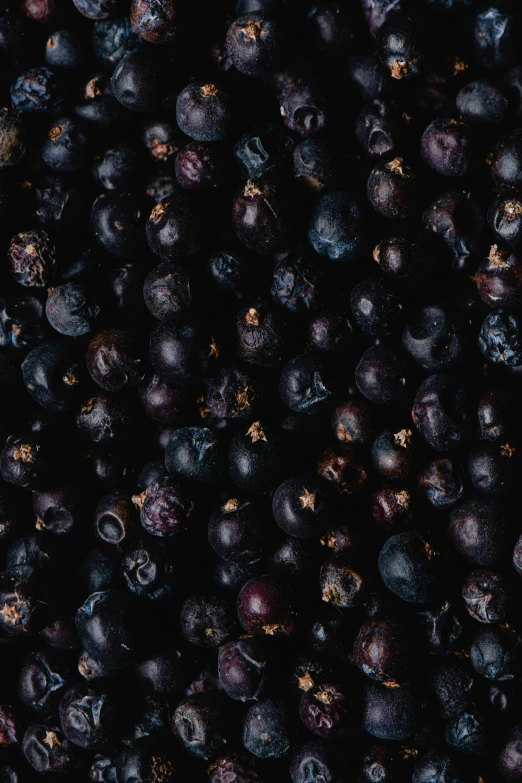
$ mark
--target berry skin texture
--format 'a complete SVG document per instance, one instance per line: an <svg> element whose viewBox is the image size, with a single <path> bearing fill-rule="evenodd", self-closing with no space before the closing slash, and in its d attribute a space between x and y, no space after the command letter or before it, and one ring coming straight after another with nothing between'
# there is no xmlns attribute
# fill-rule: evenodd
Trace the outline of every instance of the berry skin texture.
<svg viewBox="0 0 522 783"><path fill-rule="evenodd" d="M282 705L271 699L265 699L249 707L244 716L242 741L245 748L256 757L263 759L282 758L288 753L291 743L287 716Z"/></svg>
<svg viewBox="0 0 522 783"><path fill-rule="evenodd" d="M248 492L262 492L273 487L284 474L289 451L286 440L282 438L271 429L265 427L261 421L255 421L247 428L235 434L230 443L228 462L229 473L235 484L242 490Z"/></svg>
<svg viewBox="0 0 522 783"><path fill-rule="evenodd" d="M160 537L170 537L178 534L186 530L190 522L190 516L194 507L194 503L188 497L178 482L166 477L160 477L153 481L146 491L145 499L140 511L141 524L148 533Z"/></svg>
<svg viewBox="0 0 522 783"><path fill-rule="evenodd" d="M231 132L233 125L233 115L231 102L228 96L219 85L197 82L187 86L179 93L176 103L176 120L180 129L188 136L196 141L203 142L216 142L225 139Z"/></svg>
<svg viewBox="0 0 522 783"><path fill-rule="evenodd" d="M433 749L428 752L416 763L412 779L412 783L430 783L430 781L447 781L447 783L458 783L462 780L460 767L453 755L442 749Z"/></svg>
<svg viewBox="0 0 522 783"><path fill-rule="evenodd" d="M346 556L341 553L328 560L321 568L319 580L319 586L321 590L322 600L340 609L353 608L360 605L364 599L367 585L361 574L351 566Z"/></svg>
<svg viewBox="0 0 522 783"><path fill-rule="evenodd" d="M86 288L80 284L68 283L53 289L46 302L46 315L52 327L64 336L79 337L93 331L99 312L99 308Z"/></svg>
<svg viewBox="0 0 522 783"><path fill-rule="evenodd" d="M461 498L464 492L464 487L462 473L459 465L454 460L447 458L439 458L431 462L418 474L418 483L426 498L434 508L442 510L454 506Z"/></svg>
<svg viewBox="0 0 522 783"><path fill-rule="evenodd" d="M170 474L197 481L206 483L219 481L223 474L224 448L217 434L208 429L200 427L186 427L177 430L172 436L168 444L165 455L165 464Z"/></svg>
<svg viewBox="0 0 522 783"><path fill-rule="evenodd" d="M479 622L487 624L505 622L509 615L509 593L507 581L501 573L489 568L477 568L469 574L462 587L462 596L467 610L471 617Z"/></svg>
<svg viewBox="0 0 522 783"><path fill-rule="evenodd" d="M153 209L146 225L146 234L148 243L151 250L164 261L173 261L179 258L190 257L201 249L201 230L198 216L190 199L184 193L177 191L170 198L157 204Z"/></svg>
<svg viewBox="0 0 522 783"><path fill-rule="evenodd" d="M177 0L133 0L130 9L130 19L133 30L144 40L152 44L159 45L169 44L176 38L177 32L176 26L177 14Z"/></svg>
<svg viewBox="0 0 522 783"><path fill-rule="evenodd" d="M266 367L275 366L280 362L285 351L284 324L265 302L258 302L254 306L245 308L240 311L236 318L237 350L238 356L243 360L255 365Z"/></svg>
<svg viewBox="0 0 522 783"><path fill-rule="evenodd" d="M222 697L215 693L195 693L179 703L174 712L172 719L172 727L174 733L189 753L207 761L223 750L227 742L224 733L227 727L226 712L226 706Z"/></svg>
<svg viewBox="0 0 522 783"><path fill-rule="evenodd" d="M490 168L491 174L496 185L503 188L518 188L522 187L522 129L515 129L502 136L494 148Z"/></svg>
<svg viewBox="0 0 522 783"><path fill-rule="evenodd" d="M107 329L97 333L91 340L87 348L86 361L88 371L94 381L105 391L115 392L135 386L142 378L144 373L142 370L143 362L134 339L129 332L119 329Z"/></svg>
<svg viewBox="0 0 522 783"><path fill-rule="evenodd" d="M442 119L433 121L425 130L421 139L421 154L425 162L438 174L442 176L464 176L468 171L471 161L472 144L467 125L451 119Z"/></svg>
<svg viewBox="0 0 522 783"><path fill-rule="evenodd" d="M67 174L79 171L87 164L87 155L88 139L80 123L72 118L61 116L56 119L48 131L41 150L41 156L44 163L52 169Z"/></svg>
<svg viewBox="0 0 522 783"><path fill-rule="evenodd" d="M365 239L363 217L360 205L347 193L339 191L325 194L317 200L308 230L308 240L316 252L332 261L342 262L355 260L360 257L364 249Z"/></svg>
<svg viewBox="0 0 522 783"><path fill-rule="evenodd" d="M227 52L234 66L240 71L248 76L258 77L263 75L274 67L281 56L283 44L282 33L277 19L266 19L260 11L254 11L253 13L237 18L229 28L226 39Z"/></svg>
<svg viewBox="0 0 522 783"><path fill-rule="evenodd" d="M47 472L45 463L47 458L45 445L37 435L26 433L9 436L6 441L0 454L0 475L4 481L23 487L35 488L45 477Z"/></svg>
<svg viewBox="0 0 522 783"><path fill-rule="evenodd" d="M418 700L412 685L406 684L396 687L388 687L379 683L369 683L363 691L363 706L362 725L363 729L374 737L384 740L404 741L414 733L417 722L419 710Z"/></svg>
<svg viewBox="0 0 522 783"><path fill-rule="evenodd" d="M298 133L305 139L322 132L327 126L327 109L323 91L319 85L300 80L290 83L280 97L280 112L286 127L291 131Z"/></svg>
<svg viewBox="0 0 522 783"><path fill-rule="evenodd" d="M232 205L232 226L238 238L248 249L256 253L265 254L285 251L290 247L293 233L292 219L289 210L286 192L277 184L268 180L254 181L249 179L246 184L237 192Z"/></svg>
<svg viewBox="0 0 522 783"><path fill-rule="evenodd" d="M413 214L417 205L417 178L414 172L404 163L402 158L398 157L389 162L378 163L369 175L367 185L367 195L370 203L377 213L386 218L393 219L405 218Z"/></svg>
<svg viewBox="0 0 522 783"><path fill-rule="evenodd" d="M22 365L24 383L28 391L38 404L49 410L60 412L71 409L76 403L84 385L84 370L70 346L65 343L57 341L48 341L34 348L28 353Z"/></svg>
<svg viewBox="0 0 522 783"><path fill-rule="evenodd" d="M157 108L164 97L164 89L162 65L160 60L148 51L133 51L126 54L117 65L111 79L111 86L114 97L127 109L139 113L150 112Z"/></svg>
<svg viewBox="0 0 522 783"><path fill-rule="evenodd" d="M220 682L226 694L232 699L244 702L253 700L257 701L262 693L265 685L267 662L266 652L259 640L252 638L247 638L229 642L220 647L218 655L218 671Z"/></svg>
<svg viewBox="0 0 522 783"><path fill-rule="evenodd" d="M115 701L102 685L86 683L71 687L64 695L60 704L60 722L65 735L71 742L80 747L93 750L103 748L110 743L113 726L115 722Z"/></svg>
<svg viewBox="0 0 522 783"><path fill-rule="evenodd" d="M400 400L405 393L407 381L406 374L406 367L402 357L382 344L373 346L367 349L361 357L355 371L355 380L359 390L370 402L382 405L388 405Z"/></svg>
<svg viewBox="0 0 522 783"><path fill-rule="evenodd" d="M517 248L522 241L522 198L519 193L508 190L503 190L494 198L489 207L487 215L488 223L490 227L495 234L501 246L511 249Z"/></svg>
<svg viewBox="0 0 522 783"><path fill-rule="evenodd" d="M403 319L404 303L399 291L385 281L379 278L368 278L355 285L351 292L350 301L352 313L359 328L366 335L370 337L384 337L397 329Z"/></svg>
<svg viewBox="0 0 522 783"><path fill-rule="evenodd" d="M413 422L430 447L438 451L448 451L461 445L467 437L469 416L465 389L453 377L441 374L429 376L421 385L418 390L414 401L412 413Z"/></svg>
<svg viewBox="0 0 522 783"><path fill-rule="evenodd" d="M235 498L230 498L218 509L211 514L208 525L208 536L210 545L221 557L230 562L242 565L247 565L257 562L267 552L269 537L265 529L264 516L260 507L251 501L242 501Z"/></svg>
<svg viewBox="0 0 522 783"><path fill-rule="evenodd" d="M462 361L466 346L466 341L460 321L447 309L437 306L428 306L415 314L408 322L402 334L402 343L404 348L417 363L425 370L432 373L443 372L451 369Z"/></svg>
<svg viewBox="0 0 522 783"><path fill-rule="evenodd" d="M295 600L281 582L275 577L268 575L260 577L254 577L244 584L237 599L237 611L239 620L246 633L256 636L275 636L289 638L295 635L298 629L298 615L295 605Z"/></svg>
<svg viewBox="0 0 522 783"><path fill-rule="evenodd" d="M418 533L413 531L396 534L390 537L386 542L381 550L378 560L378 567L380 575L387 588L404 601L414 603L424 603L432 597L438 582L440 552L434 549L426 539Z"/></svg>
<svg viewBox="0 0 522 783"><path fill-rule="evenodd" d="M522 324L518 315L507 310L499 309L487 316L482 325L479 336L479 348L486 359L493 363L508 366L517 366L522 364Z"/></svg>
<svg viewBox="0 0 522 783"><path fill-rule="evenodd" d="M477 566L494 567L510 561L514 537L509 524L505 518L501 508L494 502L488 499L474 498L461 503L452 510L450 518L449 536L452 543L460 555Z"/></svg>
<svg viewBox="0 0 522 783"><path fill-rule="evenodd" d="M236 625L235 619L228 603L225 599L211 596L204 596L196 598L189 598L184 602L180 615L181 629L186 639L192 644L202 648L217 648L229 640L235 631Z"/></svg>
<svg viewBox="0 0 522 783"><path fill-rule="evenodd" d="M299 716L305 727L315 735L329 739L338 739L346 735L347 729L346 725L349 711L349 702L343 688L337 685L328 682L324 682L305 691L301 697L299 707Z"/></svg>
<svg viewBox="0 0 522 783"><path fill-rule="evenodd" d="M45 231L27 231L16 235L12 238L7 255L7 264L9 272L16 282L27 287L45 288L50 282L55 269L56 262L54 246Z"/></svg>
<svg viewBox="0 0 522 783"><path fill-rule="evenodd" d="M354 642L353 653L354 661L360 670L368 677L379 682L395 684L407 680L410 661L408 644L405 638L403 629L399 623L390 618L383 617L368 620L361 626Z"/></svg>
<svg viewBox="0 0 522 783"><path fill-rule="evenodd" d="M11 86L11 101L15 110L27 113L35 114L58 111L63 101L63 97L57 83L53 72L49 68L48 67L32 68L19 76Z"/></svg>
<svg viewBox="0 0 522 783"><path fill-rule="evenodd" d="M470 82L459 91L456 100L457 111L469 122L484 123L500 123L504 119L509 102L499 89L490 83L480 80Z"/></svg>
<svg viewBox="0 0 522 783"><path fill-rule="evenodd" d="M90 227L93 238L103 249L111 255L120 258L131 258L136 255L138 246L140 211L131 193L103 193L93 203L90 219Z"/></svg>
<svg viewBox="0 0 522 783"><path fill-rule="evenodd" d="M152 269L146 277L143 288L143 295L145 303L150 313L160 321L165 320L175 315L184 314L188 311L192 302L190 279L185 270L176 265L162 263Z"/></svg>
<svg viewBox="0 0 522 783"><path fill-rule="evenodd" d="M392 14L379 25L378 32L374 30L376 34L376 43L377 53L382 63L388 70L392 78L398 80L415 78L422 72L424 55L423 50L423 43L420 32L413 21L399 14Z"/></svg>
<svg viewBox="0 0 522 783"><path fill-rule="evenodd" d="M0 168L5 168L16 166L24 157L26 150L26 146L24 140L24 136L20 113L11 109L4 108L0 110Z"/></svg>
<svg viewBox="0 0 522 783"><path fill-rule="evenodd" d="M446 727L445 737L448 745L456 750L466 754L477 755L481 755L487 753L490 748L490 730L484 715L473 709L473 712L467 711L449 721Z"/></svg>
<svg viewBox="0 0 522 783"><path fill-rule="evenodd" d="M333 391L325 384L330 383L324 377L324 368L318 360L311 356L302 354L295 357L288 362L282 369L279 381L279 395L284 404L293 411L297 413L313 414L319 412L329 404Z"/></svg>

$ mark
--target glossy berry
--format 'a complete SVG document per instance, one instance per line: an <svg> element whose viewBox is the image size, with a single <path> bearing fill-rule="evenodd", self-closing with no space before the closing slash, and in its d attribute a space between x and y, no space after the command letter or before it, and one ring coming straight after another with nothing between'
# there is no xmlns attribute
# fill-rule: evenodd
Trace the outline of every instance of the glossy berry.
<svg viewBox="0 0 522 783"><path fill-rule="evenodd" d="M41 154L43 162L52 169L67 174L78 171L86 165L87 159L88 138L85 133L82 126L77 120L64 116L60 116L54 122L48 131L42 146Z"/></svg>
<svg viewBox="0 0 522 783"><path fill-rule="evenodd" d="M111 78L111 86L114 96L125 108L135 112L151 112L159 106L164 96L163 74L160 59L147 51L134 51L126 54L117 65Z"/></svg>
<svg viewBox="0 0 522 783"><path fill-rule="evenodd" d="M28 391L38 404L49 410L59 412L71 409L77 401L82 392L85 382L85 375L83 367L74 349L65 343L53 340L41 344L30 351L22 364L22 370L24 383Z"/></svg>
<svg viewBox="0 0 522 783"><path fill-rule="evenodd" d="M136 385L141 379L144 373L142 369L143 361L137 348L136 342L130 332L118 329L106 329L96 334L91 340L87 348L86 359L87 368L93 380L105 391L114 392Z"/></svg>
<svg viewBox="0 0 522 783"><path fill-rule="evenodd" d="M191 256L199 250L202 244L200 233L199 217L191 200L183 192L177 191L166 201L158 203L152 211L146 226L146 234L150 249L164 261L172 261L178 258Z"/></svg>
<svg viewBox="0 0 522 783"><path fill-rule="evenodd" d="M273 68L277 61L281 57L283 41L281 28L277 20L266 18L260 11L255 11L235 20L228 30L226 41L228 55L236 69L249 76L261 76Z"/></svg>
<svg viewBox="0 0 522 783"><path fill-rule="evenodd" d="M179 93L176 103L176 119L179 127L183 132L196 141L205 142L213 142L220 141L227 137L233 128L233 115L231 102L228 96L221 87L211 83L207 84L198 82L190 84Z"/></svg>
<svg viewBox="0 0 522 783"><path fill-rule="evenodd" d="M218 655L218 670L220 682L226 694L234 700L244 701L258 700L266 685L268 663L265 649L259 640L252 638L247 638L229 642L220 647Z"/></svg>
<svg viewBox="0 0 522 783"><path fill-rule="evenodd" d="M119 258L132 258L137 254L138 231L140 212L136 202L130 193L104 193L95 200L92 206L90 221L91 234L96 242L108 253Z"/></svg>
<svg viewBox="0 0 522 783"><path fill-rule="evenodd" d="M416 504L411 492L401 484L385 484L372 494L372 516L377 526L386 533L403 532L411 527L416 515Z"/></svg>
<svg viewBox="0 0 522 783"><path fill-rule="evenodd" d="M415 603L424 603L432 596L437 585L440 565L440 553L422 536L416 532L404 532L390 537L386 542L380 552L378 562L379 572L386 586L400 598L405 601Z"/></svg>
<svg viewBox="0 0 522 783"><path fill-rule="evenodd" d="M367 620L360 628L354 642L353 652L354 660L359 669L368 677L379 682L395 684L407 680L411 653L401 625L392 618L383 617Z"/></svg>
<svg viewBox="0 0 522 783"><path fill-rule="evenodd" d="M258 181L248 180L246 184L237 192L232 205L232 226L237 236L246 247L257 253L270 253L284 251L290 246L293 232L292 217L288 209L287 194L279 185L269 180L262 180Z"/></svg>
<svg viewBox="0 0 522 783"><path fill-rule="evenodd" d="M255 636L279 636L285 638L294 636L298 628L298 616L295 597L291 595L288 589L276 578L269 575L250 579L242 588L237 599L237 610L239 621L246 632Z"/></svg>
<svg viewBox="0 0 522 783"><path fill-rule="evenodd" d="M250 501L242 501L235 498L230 498L218 509L211 514L208 525L208 533L209 543L220 556L231 562L241 564L249 564L258 561L267 550L269 536L263 521L263 515L260 507Z"/></svg>
<svg viewBox="0 0 522 783"><path fill-rule="evenodd" d="M235 434L230 444L228 466L231 477L236 485L245 492L261 492L274 486L277 481L284 475L286 462L289 452L288 444L286 440L275 433L272 429L267 427L260 421L255 421L247 428Z"/></svg>
<svg viewBox="0 0 522 783"><path fill-rule="evenodd" d="M144 413L150 418L162 424L172 424L177 422L184 407L185 398L182 389L172 384L155 374L143 380L138 386L138 394Z"/></svg>
<svg viewBox="0 0 522 783"><path fill-rule="evenodd" d="M407 381L405 364L402 357L382 344L368 348L361 357L355 371L355 381L360 392L371 402L383 405L388 405L401 399L405 391Z"/></svg>
<svg viewBox="0 0 522 783"><path fill-rule="evenodd" d="M467 121L481 123L501 123L507 111L508 102L500 90L492 84L485 81L473 81L464 86L459 92L456 99L456 105L459 112Z"/></svg>
<svg viewBox="0 0 522 783"><path fill-rule="evenodd" d="M513 486L515 466L514 461L514 451L509 445L505 446L488 443L480 443L471 450L468 456L468 475L474 487L487 495L504 496L509 493Z"/></svg>
<svg viewBox="0 0 522 783"><path fill-rule="evenodd" d="M390 430L383 431L373 443L372 452L372 459L375 467L383 476L390 480L404 479L411 475L415 463L416 451L412 431L406 427L394 433Z"/></svg>
<svg viewBox="0 0 522 783"><path fill-rule="evenodd" d="M404 162L402 158L397 157L390 161L377 164L370 174L367 183L367 195L371 205L381 216L391 219L406 218L413 213L417 205L417 176Z"/></svg>

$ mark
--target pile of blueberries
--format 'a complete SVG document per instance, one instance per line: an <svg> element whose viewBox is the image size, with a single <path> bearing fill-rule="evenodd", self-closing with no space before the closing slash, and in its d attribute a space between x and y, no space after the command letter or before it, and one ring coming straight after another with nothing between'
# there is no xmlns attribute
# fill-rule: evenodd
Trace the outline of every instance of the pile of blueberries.
<svg viewBox="0 0 522 783"><path fill-rule="evenodd" d="M522 3L516 0L5 0L0 5L0 497L0 783L32 783L42 779L95 783L491 783L522 781L522 414Z"/></svg>

